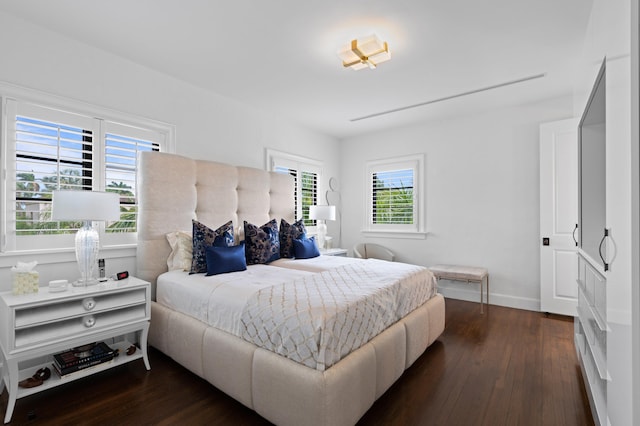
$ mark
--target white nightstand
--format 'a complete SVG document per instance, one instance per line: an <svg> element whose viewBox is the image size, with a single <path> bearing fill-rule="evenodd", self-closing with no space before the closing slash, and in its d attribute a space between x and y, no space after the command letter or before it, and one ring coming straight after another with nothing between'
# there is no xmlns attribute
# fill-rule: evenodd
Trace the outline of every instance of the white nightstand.
<svg viewBox="0 0 640 426"><path fill-rule="evenodd" d="M333 256L339 256L346 257L348 253L348 249L336 248L332 248L330 249L324 249L320 250L320 254L322 255Z"/></svg>
<svg viewBox="0 0 640 426"><path fill-rule="evenodd" d="M147 340L150 317L150 283L133 277L119 281L110 281L89 287L73 287L64 292L50 293L48 287L41 287L39 293L23 295L13 295L9 292L0 293L0 339L2 367L1 394L6 384L9 396L4 422L10 422L17 398L18 399L121 364L143 358L147 371L150 367L147 352ZM103 340L113 348L119 349L119 356L111 362L74 373L73 377L61 379L52 368L53 354L86 344ZM51 377L40 386L29 388L19 388L18 382L34 375L37 370L48 366L52 372ZM127 340L131 335L139 347L133 355L126 355L126 351L133 343Z"/></svg>

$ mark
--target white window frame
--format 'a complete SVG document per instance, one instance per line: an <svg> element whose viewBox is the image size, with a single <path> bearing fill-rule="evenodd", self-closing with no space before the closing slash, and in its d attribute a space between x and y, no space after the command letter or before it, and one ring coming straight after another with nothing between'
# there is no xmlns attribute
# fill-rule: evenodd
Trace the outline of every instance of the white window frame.
<svg viewBox="0 0 640 426"><path fill-rule="evenodd" d="M424 167L425 159L425 154L416 154L406 156L384 159L367 161L364 184L365 188L365 204L364 208L365 216L363 221L364 225L361 233L366 236L422 239L426 237L426 214L425 191L426 183ZM378 224L373 222L373 189L372 180L375 173L399 170L409 170L413 170L413 224Z"/></svg>
<svg viewBox="0 0 640 426"><path fill-rule="evenodd" d="M108 109L74 100L0 82L0 165L2 169L0 176L0 185L2 192L0 199L0 253L1 257L22 256L29 254L50 254L52 258L60 258L60 253L73 252L75 234L28 236L16 236L15 219L10 212L15 190L15 149L14 136L10 132L15 130L15 115L21 106L40 108L51 111L53 117L58 111L63 114L76 115L93 122L94 140L93 156L94 190L104 190L106 184L104 171L105 147L104 142L105 132L113 132L114 128L127 129L130 136L140 138L154 134L159 140L162 152L175 152L175 126L170 124ZM130 255L137 244L137 233L104 233L104 224L95 222L101 238L101 249L114 250L124 249Z"/></svg>
<svg viewBox="0 0 640 426"><path fill-rule="evenodd" d="M317 174L317 193L316 204L322 204L322 194L324 194L324 185L323 172L324 164L320 161L288 153L271 149L266 149L266 170L271 171L275 171L277 167L283 167L301 172L309 172ZM296 218L302 218L302 203L297 204ZM305 226L310 233L316 233L316 226ZM297 196L300 201L302 198L302 189L300 185L297 188L298 192Z"/></svg>

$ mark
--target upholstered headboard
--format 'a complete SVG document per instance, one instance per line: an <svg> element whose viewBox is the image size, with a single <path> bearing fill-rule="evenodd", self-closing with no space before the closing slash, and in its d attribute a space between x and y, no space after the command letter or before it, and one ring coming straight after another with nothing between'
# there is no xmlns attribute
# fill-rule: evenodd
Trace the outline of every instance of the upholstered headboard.
<svg viewBox="0 0 640 426"><path fill-rule="evenodd" d="M196 160L173 154L154 152L143 152L140 156L137 187L139 207L138 216L137 277L152 282L154 288L157 277L168 269L166 262L171 250L165 234L175 231L191 231L193 218L214 229L230 220L233 220L235 234L239 241L243 239L243 224L245 220L259 226L274 218L283 218L292 224L294 220L294 182L292 176L246 167L238 167L211 161Z"/></svg>

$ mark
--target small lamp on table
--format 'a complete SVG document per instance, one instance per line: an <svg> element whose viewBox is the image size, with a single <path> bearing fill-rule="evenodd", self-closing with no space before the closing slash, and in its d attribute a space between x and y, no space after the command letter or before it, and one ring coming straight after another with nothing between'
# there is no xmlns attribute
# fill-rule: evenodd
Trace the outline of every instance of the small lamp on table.
<svg viewBox="0 0 640 426"><path fill-rule="evenodd" d="M92 275L96 265L99 248L99 234L93 227L92 221L114 221L120 219L119 195L115 193L79 190L54 190L52 201L52 220L61 221L83 221L83 225L77 232L75 238L75 252L81 277L72 284L76 286L85 286L97 284L97 279Z"/></svg>
<svg viewBox="0 0 640 426"><path fill-rule="evenodd" d="M336 207L332 205L312 205L309 209L309 218L313 220L317 220L317 227L318 245L319 249L324 249L327 229L325 221L328 220L336 220Z"/></svg>

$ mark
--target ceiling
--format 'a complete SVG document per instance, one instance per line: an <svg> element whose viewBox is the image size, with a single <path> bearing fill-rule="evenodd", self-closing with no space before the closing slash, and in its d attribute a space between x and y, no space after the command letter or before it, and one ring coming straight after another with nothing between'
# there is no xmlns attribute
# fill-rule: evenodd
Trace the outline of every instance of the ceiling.
<svg viewBox="0 0 640 426"><path fill-rule="evenodd" d="M570 93L572 88L572 70L581 52L592 0L335 0L313 1L289 0L180 0L120 0L98 1L76 0L1 0L0 10L203 88L263 110L284 116L317 131L342 138L411 123L552 98ZM373 70L353 71L342 67L336 52L353 38L373 33L389 43L392 59ZM542 74L541 78L484 91L478 90ZM357 121L351 119L424 103L420 106ZM468 92L478 92L467 96L456 96Z"/></svg>

